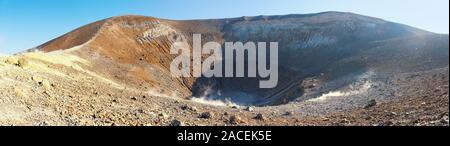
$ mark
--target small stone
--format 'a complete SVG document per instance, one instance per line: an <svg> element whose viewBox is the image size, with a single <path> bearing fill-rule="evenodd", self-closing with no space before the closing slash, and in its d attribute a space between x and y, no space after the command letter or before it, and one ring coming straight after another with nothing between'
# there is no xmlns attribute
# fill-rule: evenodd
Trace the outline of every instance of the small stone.
<svg viewBox="0 0 450 146"><path fill-rule="evenodd" d="M386 121L382 123L378 126L391 126L395 124L391 121Z"/></svg>
<svg viewBox="0 0 450 146"><path fill-rule="evenodd" d="M204 112L200 114L199 118L205 119L209 119L213 117L215 115L213 113L209 112Z"/></svg>
<svg viewBox="0 0 450 146"><path fill-rule="evenodd" d="M249 106L245 108L245 111L249 111L250 112L254 111L254 108L251 106Z"/></svg>
<svg viewBox="0 0 450 146"><path fill-rule="evenodd" d="M444 115L441 119L441 123L445 124L449 124L449 117L445 115L445 117Z"/></svg>
<svg viewBox="0 0 450 146"><path fill-rule="evenodd" d="M187 105L182 105L180 108L183 110L188 110L190 107Z"/></svg>
<svg viewBox="0 0 450 146"><path fill-rule="evenodd" d="M377 103L375 99L373 99L369 101L364 108L367 108L365 109L373 107L377 105Z"/></svg>
<svg viewBox="0 0 450 146"><path fill-rule="evenodd" d="M264 114L258 113L255 117L254 119L258 120L265 121L265 117L262 115Z"/></svg>
<svg viewBox="0 0 450 146"><path fill-rule="evenodd" d="M168 115L164 113L161 113L157 116L164 118L165 119L169 118L169 116Z"/></svg>
<svg viewBox="0 0 450 146"><path fill-rule="evenodd" d="M25 58L20 58L17 63L17 66L22 67L20 68L26 69L28 66L29 65L28 60L24 59Z"/></svg>
<svg viewBox="0 0 450 146"><path fill-rule="evenodd" d="M191 111L196 112L199 110L194 106L193 105L190 109Z"/></svg>
<svg viewBox="0 0 450 146"><path fill-rule="evenodd" d="M50 89L52 87L52 83L51 85L50 82L47 80L42 80L44 81L40 82L40 86L41 85L46 89Z"/></svg>
<svg viewBox="0 0 450 146"><path fill-rule="evenodd" d="M229 122L230 124L234 124L234 125L238 124L242 122L242 118L238 116L233 115L233 116L230 117Z"/></svg>
<svg viewBox="0 0 450 146"><path fill-rule="evenodd" d="M181 108L183 110L189 110L195 112L197 111L197 108L194 106L182 105Z"/></svg>
<svg viewBox="0 0 450 146"><path fill-rule="evenodd" d="M395 112L391 112L390 111L389 116L396 116L399 115Z"/></svg>
<svg viewBox="0 0 450 146"><path fill-rule="evenodd" d="M288 111L283 114L284 116L288 116L293 115L293 112Z"/></svg>
<svg viewBox="0 0 450 146"><path fill-rule="evenodd" d="M363 119L367 120L371 120L375 118L374 117L366 115L362 117L364 118Z"/></svg>
<svg viewBox="0 0 450 146"><path fill-rule="evenodd" d="M137 98L135 97L131 97L131 100L137 100Z"/></svg>
<svg viewBox="0 0 450 146"><path fill-rule="evenodd" d="M170 124L170 126L184 126L184 123L178 120L172 120Z"/></svg>
<svg viewBox="0 0 450 146"><path fill-rule="evenodd" d="M340 123L346 124L350 124L352 122L345 118L341 120Z"/></svg>

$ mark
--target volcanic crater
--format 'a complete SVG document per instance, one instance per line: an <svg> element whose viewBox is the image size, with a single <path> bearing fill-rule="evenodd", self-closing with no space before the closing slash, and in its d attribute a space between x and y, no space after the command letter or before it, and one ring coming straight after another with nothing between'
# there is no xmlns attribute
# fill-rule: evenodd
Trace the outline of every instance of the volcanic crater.
<svg viewBox="0 0 450 146"><path fill-rule="evenodd" d="M272 122L262 123L278 125L283 124L284 116L294 114L295 120L286 123L321 124L334 123L311 119L304 121L297 119L303 117L329 116L338 112L356 113L369 102L375 101L388 104L382 105L386 109L390 108L389 104L397 102L400 104L415 99L416 95L434 96L435 93L429 93L430 88L439 88L435 101L446 101L445 105L436 109L448 117L448 83L449 39L447 34L438 34L405 25L384 20L352 13L336 12L325 12L315 14L243 17L224 19L184 20L170 20L151 17L131 15L108 18L82 27L21 54L16 55L32 62L29 54L44 52L42 57L34 57L43 62L69 76L73 75L73 70L92 76L86 79L93 82L106 82L102 85L109 98L117 102L124 99L116 97L132 95L145 98L156 96L165 98L158 101L175 100L174 104L159 103L157 107L177 106L183 104L193 104L203 110L240 112L234 109L242 107L255 107L257 111L269 116ZM278 42L279 58L278 86L269 89L259 88L259 82L263 78L171 77L170 64L177 55L169 53L173 42L182 41L192 44L194 34L202 34L202 42L217 42L221 44L225 42ZM65 54L63 58L74 58L70 65L63 64L59 61L42 59L53 54ZM176 115L174 110L172 118L184 119L194 125L192 114ZM162 115L164 121L144 121L161 126L169 120ZM71 90L75 83L67 83L69 87L60 87L62 91ZM203 123L212 124L222 120L216 117L215 121L204 121ZM14 65L21 66L22 63L4 59ZM368 124L377 120L366 120L359 123ZM156 106L151 103L132 107ZM243 124L262 124L244 120ZM251 117L253 110L241 115ZM129 104L142 99L133 97ZM97 119L86 119L100 123L97 110ZM431 86L415 85L420 82ZM81 121L69 121L80 125ZM421 93L410 92L413 88ZM106 113L115 113L116 108ZM144 123L138 120L130 123ZM248 61L244 64L248 70ZM202 55L203 60L209 55ZM10 80L2 79L2 83ZM28 69L16 69L22 71Z"/></svg>

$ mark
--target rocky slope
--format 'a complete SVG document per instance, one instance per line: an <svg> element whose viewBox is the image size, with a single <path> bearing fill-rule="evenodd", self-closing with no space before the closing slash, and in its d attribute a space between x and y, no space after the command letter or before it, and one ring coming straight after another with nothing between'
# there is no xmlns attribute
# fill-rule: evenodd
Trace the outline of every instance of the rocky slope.
<svg viewBox="0 0 450 146"><path fill-rule="evenodd" d="M378 126L401 125L419 126L428 125L448 125L448 94L448 67L429 71L399 74L394 77L385 78L386 82L380 82L372 86L363 93L350 92L343 94L334 93L334 97L328 94L310 100L299 102L291 102L280 106L252 107L241 106L235 107L225 106L220 103L208 102L206 104L173 96L161 94L155 91L137 89L130 86L112 81L82 68L92 65L85 60L72 55L68 55L63 52L46 53L31 53L0 58L0 108L0 125L81 125L114 126L127 125L131 126L180 125L268 125L363 125Z"/></svg>
<svg viewBox="0 0 450 146"><path fill-rule="evenodd" d="M435 34L411 27L375 18L350 13L327 12L318 14L244 17L227 19L175 21L141 16L120 16L99 21L82 27L24 53L0 58L0 88L1 94L0 125L168 125L173 121L180 121L186 125L387 125L448 125L448 35ZM214 41L222 43L230 41L279 42L279 85L272 89L259 89L257 78L175 78L170 75L169 65L176 56L169 53L171 44L176 41L185 41L192 44L192 34L203 34L202 42Z"/></svg>

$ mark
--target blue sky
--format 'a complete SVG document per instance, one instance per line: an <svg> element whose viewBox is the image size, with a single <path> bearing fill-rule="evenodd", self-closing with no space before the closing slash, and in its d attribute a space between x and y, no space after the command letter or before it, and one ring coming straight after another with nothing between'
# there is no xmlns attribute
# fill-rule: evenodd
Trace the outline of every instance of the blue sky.
<svg viewBox="0 0 450 146"><path fill-rule="evenodd" d="M323 12L324 11L337 11L352 12L360 14L372 16L421 28L432 32L449 34L449 0L0 0L0 53L10 54L31 48L64 34L83 25L102 19L114 16L129 14L144 15L172 19L187 19L220 18L261 15L299 14Z"/></svg>

